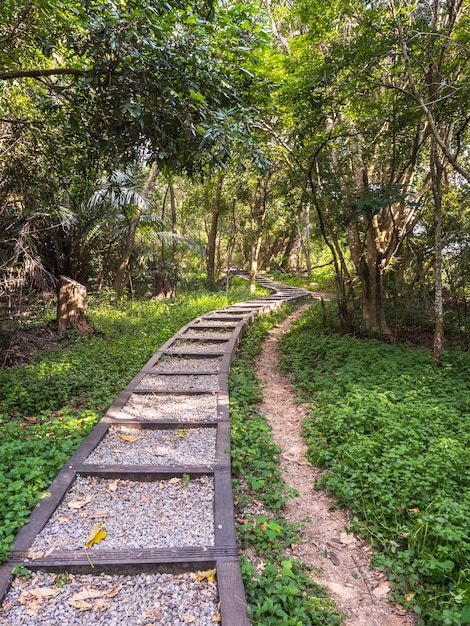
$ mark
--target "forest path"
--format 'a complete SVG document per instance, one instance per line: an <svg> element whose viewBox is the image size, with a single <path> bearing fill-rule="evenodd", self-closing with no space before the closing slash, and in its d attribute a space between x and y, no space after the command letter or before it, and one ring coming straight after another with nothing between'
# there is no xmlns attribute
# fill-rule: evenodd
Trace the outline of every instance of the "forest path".
<svg viewBox="0 0 470 626"><path fill-rule="evenodd" d="M308 517L311 521L305 524L300 544L294 549L294 555L309 566L321 570L317 581L329 589L339 608L347 617L344 626L411 626L417 624L417 618L413 613L404 611L389 601L390 585L382 572L370 568L371 547L353 534L347 534L346 529L351 520L351 512L345 509L329 510L336 504L335 500L324 491L315 489L314 485L321 475L321 471L306 460L307 447L300 434L302 424L308 413L306 405L297 403L289 379L280 372L278 342L280 338L309 305L304 305L271 331L268 339L263 343L262 350L257 359L257 374L262 386L264 400L259 409L273 428L274 442L281 448L281 461L286 483L299 492L299 498L289 498L285 513L288 520L293 523L300 523ZM314 298L325 295L312 293Z"/></svg>

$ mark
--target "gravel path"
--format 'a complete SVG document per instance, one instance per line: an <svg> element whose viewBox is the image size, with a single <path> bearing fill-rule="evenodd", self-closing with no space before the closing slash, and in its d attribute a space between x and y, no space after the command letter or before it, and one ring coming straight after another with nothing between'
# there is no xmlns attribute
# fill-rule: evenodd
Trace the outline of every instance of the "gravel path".
<svg viewBox="0 0 470 626"><path fill-rule="evenodd" d="M153 375L151 374L144 377L135 389L151 389L157 391L217 391L219 388L218 376L214 375Z"/></svg>
<svg viewBox="0 0 470 626"><path fill-rule="evenodd" d="M200 420L211 421L215 421L217 416L216 412L217 404L216 394L178 395L138 394L132 394L129 400L124 406L119 415L119 419L173 421L187 421L192 422Z"/></svg>
<svg viewBox="0 0 470 626"><path fill-rule="evenodd" d="M5 601L3 610L0 614L0 625L5 626L183 626L213 626L218 620L217 587L205 577L200 581L195 573L177 575L163 574L141 574L130 576L61 575L40 573L27 580L17 576Z"/></svg>
<svg viewBox="0 0 470 626"><path fill-rule="evenodd" d="M107 535L103 540L89 549L90 555L99 550L191 546L209 546L214 544L213 479L209 477L198 478L187 481L177 478L163 481L145 482L106 479L79 476L44 528L35 539L31 547L32 554L51 550L79 550L83 548L96 524L103 521Z"/></svg>
<svg viewBox="0 0 470 626"><path fill-rule="evenodd" d="M217 373L220 369L222 357L197 358L170 356L164 355L150 371L153 373L158 373L159 371L196 373L202 371Z"/></svg>
<svg viewBox="0 0 470 626"><path fill-rule="evenodd" d="M182 351L189 353L211 354L210 353L223 351L226 345L226 341L216 342L212 342L208 341L200 342L196 340L192 341L190 340L178 339L168 348L168 352L171 353Z"/></svg>
<svg viewBox="0 0 470 626"><path fill-rule="evenodd" d="M215 461L216 430L212 427L208 428L194 428L174 430L166 430L142 429L116 425L111 425L107 434L100 444L95 448L85 461L85 464L112 464L125 465L151 464L175 466L188 464L201 465L212 465Z"/></svg>

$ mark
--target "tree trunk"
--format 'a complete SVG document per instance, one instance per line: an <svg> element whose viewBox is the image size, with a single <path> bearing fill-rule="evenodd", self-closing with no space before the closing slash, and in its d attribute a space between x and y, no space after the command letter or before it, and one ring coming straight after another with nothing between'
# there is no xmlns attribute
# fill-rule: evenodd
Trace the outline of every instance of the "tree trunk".
<svg viewBox="0 0 470 626"><path fill-rule="evenodd" d="M311 251L310 232L311 228L310 215L310 206L307 202L305 210L305 244L306 266L307 276L310 280L312 274L311 255Z"/></svg>
<svg viewBox="0 0 470 626"><path fill-rule="evenodd" d="M366 234L367 256L367 272L360 277L363 282L363 314L367 332L370 336L377 335L391 335L386 320L383 306L384 302L383 286L384 272L384 257L381 251L378 228L378 220L376 215L370 219L370 223Z"/></svg>
<svg viewBox="0 0 470 626"><path fill-rule="evenodd" d="M263 230L267 211L267 188L270 178L269 174L264 183L262 190L262 194L261 206L257 208L257 198L258 194L261 190L261 180L259 180L254 196L253 200L250 204L252 241L251 250L250 277L250 293L254 294L256 290L256 277L258 270L258 262L261 246L263 234Z"/></svg>
<svg viewBox="0 0 470 626"><path fill-rule="evenodd" d="M177 230L177 225L176 204L176 200L174 188L172 182L170 182L169 185L170 198L171 216L171 232L176 234ZM175 258L176 250L177 246L175 241L172 244L172 250L171 259L173 264Z"/></svg>
<svg viewBox="0 0 470 626"><path fill-rule="evenodd" d="M60 276L58 285L57 316L57 324L59 332L63 332L69 329L83 330L83 326L85 322L86 302L86 287L83 285L65 276Z"/></svg>
<svg viewBox="0 0 470 626"><path fill-rule="evenodd" d="M443 293L442 280L443 265L442 252L443 243L442 230L443 223L442 204L442 188L441 190L443 168L441 160L439 158L437 142L433 136L431 147L431 172L433 180L432 188L434 203L434 235L435 251L434 258L435 292L435 325L433 355L433 359L436 364L440 364L444 343Z"/></svg>
<svg viewBox="0 0 470 626"><path fill-rule="evenodd" d="M151 168L149 175L142 191L139 205L129 224L126 237L124 249L121 259L114 281L113 288L120 296L124 286L124 280L134 244L137 227L139 222L143 206L147 200L151 190L154 186L159 172L158 163L154 163Z"/></svg>
<svg viewBox="0 0 470 626"><path fill-rule="evenodd" d="M208 246L206 266L207 274L207 285L209 289L213 289L215 285L215 263L216 253L217 231L222 189L224 178L221 174L217 181L216 189L212 211L211 222L208 238Z"/></svg>

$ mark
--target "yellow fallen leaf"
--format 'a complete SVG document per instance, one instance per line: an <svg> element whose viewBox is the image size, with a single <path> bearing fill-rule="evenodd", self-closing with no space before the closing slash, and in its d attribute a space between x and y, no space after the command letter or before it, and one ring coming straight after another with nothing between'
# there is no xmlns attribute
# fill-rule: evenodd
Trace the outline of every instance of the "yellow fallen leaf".
<svg viewBox="0 0 470 626"><path fill-rule="evenodd" d="M180 481L181 480L177 477L174 477L169 480L169 484L174 485L178 484Z"/></svg>
<svg viewBox="0 0 470 626"><path fill-rule="evenodd" d="M221 622L221 616L219 612L216 617L214 617L212 621L215 622Z"/></svg>
<svg viewBox="0 0 470 626"><path fill-rule="evenodd" d="M67 503L68 507L72 509L80 509L82 508L91 502L92 498L89 494L83 498L79 500L77 500L71 501Z"/></svg>
<svg viewBox="0 0 470 626"><path fill-rule="evenodd" d="M121 435L120 438L124 441L130 442L134 442L142 437L138 436L130 435Z"/></svg>
<svg viewBox="0 0 470 626"><path fill-rule="evenodd" d="M201 581L205 579L209 580L208 581L208 582L215 583L216 568L210 570L198 572L197 577L198 580Z"/></svg>
<svg viewBox="0 0 470 626"><path fill-rule="evenodd" d="M85 547L90 548L94 545L102 541L107 535L106 530L101 528L104 524L104 522L98 522L92 530L86 542L85 543Z"/></svg>
<svg viewBox="0 0 470 626"><path fill-rule="evenodd" d="M405 600L408 602L412 601L414 598L416 594L416 592L411 592L405 596Z"/></svg>

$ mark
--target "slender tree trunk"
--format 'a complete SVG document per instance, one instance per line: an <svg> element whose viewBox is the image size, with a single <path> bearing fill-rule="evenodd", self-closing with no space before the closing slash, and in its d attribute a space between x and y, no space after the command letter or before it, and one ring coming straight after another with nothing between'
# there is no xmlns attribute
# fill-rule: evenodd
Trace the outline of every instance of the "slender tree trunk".
<svg viewBox="0 0 470 626"><path fill-rule="evenodd" d="M312 173L316 163L312 161L310 169L308 173L308 179L310 186L314 205L317 213L321 235L325 243L331 252L335 271L335 278L338 307L338 313L341 330L344 332L351 332L353 328L353 322L351 313L349 309L349 295L346 287L346 283L351 283L351 279L340 247L336 239L333 228L329 228L328 221L318 196L317 190Z"/></svg>
<svg viewBox="0 0 470 626"><path fill-rule="evenodd" d="M215 285L215 264L216 252L217 236L218 222L220 210L222 188L223 188L224 177L221 174L218 178L212 211L211 222L208 238L208 246L206 266L207 274L207 285L209 289L213 289Z"/></svg>
<svg viewBox="0 0 470 626"><path fill-rule="evenodd" d="M307 276L310 280L312 274L311 255L310 228L311 230L310 215L310 206L308 202L307 202L305 210L305 244L306 264Z"/></svg>
<svg viewBox="0 0 470 626"><path fill-rule="evenodd" d="M434 234L435 252L434 256L435 294L435 300L434 304L435 312L435 327L434 338L433 359L436 364L440 364L444 343L443 291L442 283L443 263L442 251L443 243L442 229L443 225L442 200L442 179L443 167L439 156L437 142L433 136L431 147L431 171L433 179L433 183L432 187L434 203Z"/></svg>
<svg viewBox="0 0 470 626"><path fill-rule="evenodd" d="M141 194L141 200L137 209L131 220L127 231L124 249L121 259L114 281L113 287L118 294L121 294L124 286L124 280L134 244L138 224L142 213L142 209L146 202L152 188L154 187L159 171L157 163L153 163L150 172Z"/></svg>
<svg viewBox="0 0 470 626"><path fill-rule="evenodd" d="M250 204L251 218L252 243L251 250L250 277L250 293L254 294L256 290L256 277L258 270L258 265L259 255L261 247L264 227L267 210L267 188L270 178L269 174L264 183L262 191L261 207L257 207L258 202L257 197L261 191L261 179L258 183L257 188L252 203Z"/></svg>
<svg viewBox="0 0 470 626"><path fill-rule="evenodd" d="M171 232L176 234L177 230L177 222L176 203L176 199L175 194L174 187L172 182L170 182L168 187L169 187L170 198L171 216ZM171 258L173 264L176 253L176 246L177 248L176 242L173 242L172 247L172 251Z"/></svg>

